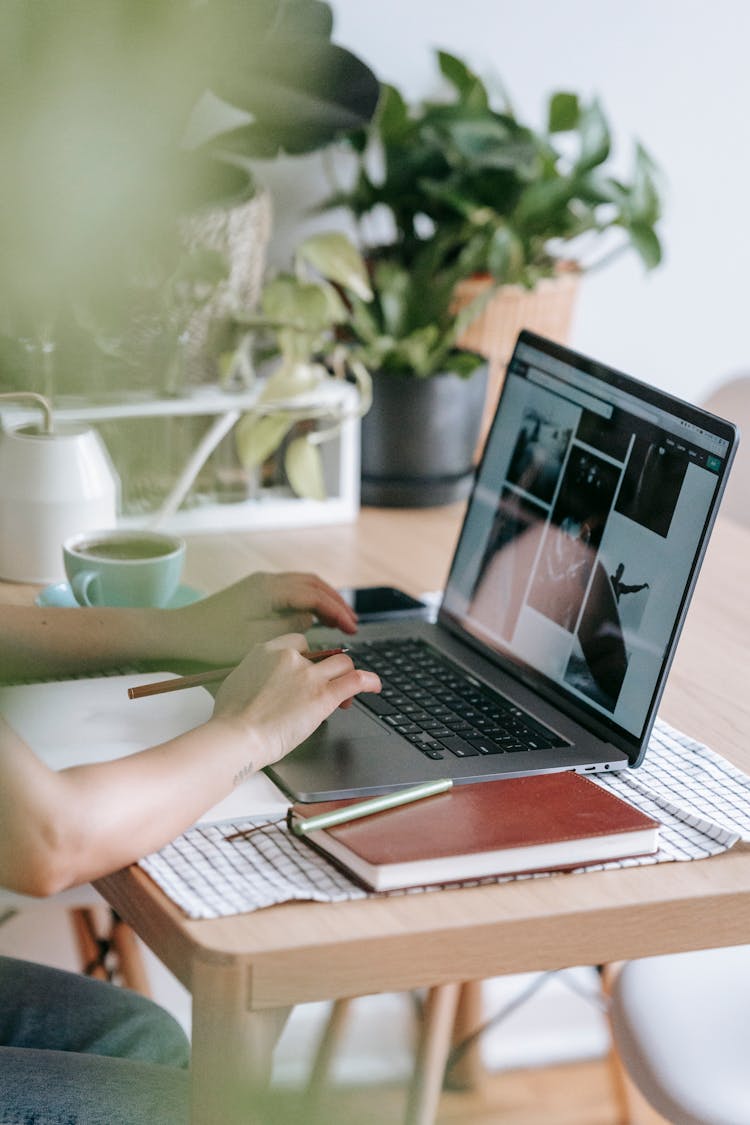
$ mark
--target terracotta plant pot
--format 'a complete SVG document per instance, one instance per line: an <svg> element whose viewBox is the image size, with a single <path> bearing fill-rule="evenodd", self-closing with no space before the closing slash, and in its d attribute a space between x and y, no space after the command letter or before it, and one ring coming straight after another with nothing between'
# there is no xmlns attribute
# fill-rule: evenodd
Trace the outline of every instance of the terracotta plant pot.
<svg viewBox="0 0 750 1125"><path fill-rule="evenodd" d="M568 344L580 276L575 266L562 267L557 277L541 280L532 291L519 285L501 286L481 313L459 339L459 345L481 353L490 361L486 403L480 428L477 457L481 452L495 412L507 365L520 330L524 327L562 344ZM460 282L456 289L456 309L462 308L494 284L489 276L483 275Z"/></svg>

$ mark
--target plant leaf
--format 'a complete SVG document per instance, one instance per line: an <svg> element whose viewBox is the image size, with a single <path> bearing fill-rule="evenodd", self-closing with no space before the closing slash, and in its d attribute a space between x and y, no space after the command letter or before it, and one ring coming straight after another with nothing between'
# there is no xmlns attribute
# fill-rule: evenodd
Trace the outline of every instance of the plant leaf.
<svg viewBox="0 0 750 1125"><path fill-rule="evenodd" d="M656 233L652 227L644 224L635 223L628 227L631 241L647 269L655 268L661 262L662 256L661 244Z"/></svg>
<svg viewBox="0 0 750 1125"><path fill-rule="evenodd" d="M379 94L379 83L368 67L349 52L319 37L294 34L267 37L254 42L245 38L233 44L224 43L225 52L207 76L206 84L219 98L244 111L252 118L245 131L245 153L254 158L275 156L280 150L293 153L308 152L331 141L339 134L367 123L375 110ZM252 9L253 4L242 4L235 7ZM197 7L212 8L211 3Z"/></svg>
<svg viewBox="0 0 750 1125"><path fill-rule="evenodd" d="M374 275L375 285L377 290L385 333L398 337L405 331L407 306L410 287L410 279L408 271L393 261L380 261L375 266Z"/></svg>
<svg viewBox="0 0 750 1125"><path fill-rule="evenodd" d="M260 416L248 414L243 416L238 423L235 430L235 439L237 454L244 468L251 469L261 465L279 446L293 424L288 415L274 414Z"/></svg>
<svg viewBox="0 0 750 1125"><path fill-rule="evenodd" d="M639 143L636 147L635 168L632 189L630 194L629 209L633 220L639 223L651 225L660 217L660 199L656 180L657 176L656 166L648 153Z"/></svg>
<svg viewBox="0 0 750 1125"><path fill-rule="evenodd" d="M440 343L440 334L438 328L434 325L428 325L414 331L408 336L398 342L397 349L405 365L410 368L417 377L427 377L435 372L431 353Z"/></svg>
<svg viewBox="0 0 750 1125"><path fill-rule="evenodd" d="M350 320L352 332L361 340L369 343L375 340L379 333L378 322L370 306L364 302L359 301L356 297L352 301Z"/></svg>
<svg viewBox="0 0 750 1125"><path fill-rule="evenodd" d="M179 172L175 179L175 204L183 214L194 212L206 206L212 206L219 202L225 205L233 201L239 201L251 198L254 193L255 186L251 172L243 163L219 151L211 151L208 146L202 150L180 152L175 158L175 167Z"/></svg>
<svg viewBox="0 0 750 1125"><path fill-rule="evenodd" d="M576 128L579 122L580 108L578 96L573 93L560 91L553 94L550 99L548 113L548 132L553 133L569 131Z"/></svg>
<svg viewBox="0 0 750 1125"><path fill-rule="evenodd" d="M608 124L599 100L595 99L592 103L581 111L579 125L581 146L576 168L578 172L590 169L604 162L610 154L610 136Z"/></svg>
<svg viewBox="0 0 750 1125"><path fill-rule="evenodd" d="M386 84L382 86L377 109L376 123L381 137L386 144L390 144L402 142L411 129L407 104L400 93L395 87Z"/></svg>
<svg viewBox="0 0 750 1125"><path fill-rule="evenodd" d="M453 85L460 97L461 101L477 108L488 108L489 100L486 88L477 75L467 67L465 63L455 56L439 49L437 53L438 64L443 77Z"/></svg>
<svg viewBox="0 0 750 1125"><path fill-rule="evenodd" d="M467 164L469 170L479 170L483 168L508 169L522 172L533 166L536 156L536 146L526 137L518 135L517 131L510 135L499 117L488 120L465 120L454 122L446 132L447 140L455 150L461 161Z"/></svg>
<svg viewBox="0 0 750 1125"><path fill-rule="evenodd" d="M577 193L584 202L591 205L605 204L612 204L620 210L626 205L628 189L618 181L611 177L604 175L600 169L595 169L577 177L575 182Z"/></svg>
<svg viewBox="0 0 750 1125"><path fill-rule="evenodd" d="M328 303L320 286L312 283L304 283L289 275L279 275L265 286L262 298L262 306L265 316L273 322L310 332L319 332L328 325Z"/></svg>
<svg viewBox="0 0 750 1125"><path fill-rule="evenodd" d="M454 350L449 353L445 365L446 369L462 378L466 379L473 375L478 368L487 363L487 358L478 353L469 351L458 351Z"/></svg>
<svg viewBox="0 0 750 1125"><path fill-rule="evenodd" d="M300 360L294 359L290 362L283 362L267 379L259 397L259 402L272 404L278 400L287 400L302 395L306 395L315 390L329 374L322 364L309 362L306 358L310 351L303 349L304 358Z"/></svg>
<svg viewBox="0 0 750 1125"><path fill-rule="evenodd" d="M515 225L519 228L526 228L531 231L541 230L548 237L560 230L564 224L563 219L574 190L572 182L561 177L550 180L539 180L530 184L522 195L514 217Z"/></svg>
<svg viewBox="0 0 750 1125"><path fill-rule="evenodd" d="M326 494L322 458L319 448L303 436L295 439L289 444L285 457L285 469L290 484L294 492L301 497L320 501L325 500Z"/></svg>
<svg viewBox="0 0 750 1125"><path fill-rule="evenodd" d="M319 287L325 298L326 302L328 319L331 325L339 324L343 324L349 319L350 311L345 301L337 289L332 285L322 281Z"/></svg>
<svg viewBox="0 0 750 1125"><path fill-rule="evenodd" d="M372 404L373 389L372 382L372 377L369 371L361 361L355 358L350 358L350 367L359 395L359 408L358 412L361 417L368 412Z"/></svg>
<svg viewBox="0 0 750 1125"><path fill-rule="evenodd" d="M313 235L301 243L297 250L296 255L299 259L309 264L325 278L350 290L363 300L371 300L372 294L365 265L361 256L350 240L343 233L331 231Z"/></svg>
<svg viewBox="0 0 750 1125"><path fill-rule="evenodd" d="M278 8L273 26L276 31L284 33L290 31L323 38L330 39L333 28L333 14L328 4L320 0L293 0Z"/></svg>
<svg viewBox="0 0 750 1125"><path fill-rule="evenodd" d="M523 266L524 256L523 246L519 238L512 230L505 226L500 226L494 232L490 241L487 257L489 269L495 279L499 282L509 283L516 280Z"/></svg>

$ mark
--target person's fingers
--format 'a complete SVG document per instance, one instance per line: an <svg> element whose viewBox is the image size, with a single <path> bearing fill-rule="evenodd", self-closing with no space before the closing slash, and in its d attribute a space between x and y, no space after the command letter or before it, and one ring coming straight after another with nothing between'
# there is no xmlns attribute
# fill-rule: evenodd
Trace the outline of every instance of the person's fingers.
<svg viewBox="0 0 750 1125"><path fill-rule="evenodd" d="M381 684L379 678L375 673L354 668L349 671L330 680L328 686L328 690L335 701L335 705L339 706L359 693L381 692Z"/></svg>
<svg viewBox="0 0 750 1125"><path fill-rule="evenodd" d="M361 672L363 677L367 677L362 681L367 685L358 689L359 691L380 692L382 687L380 679L376 673L368 672L356 668L355 664L351 657L344 653L338 653L316 662L316 667L320 669L320 674L330 680L343 678L353 670Z"/></svg>
<svg viewBox="0 0 750 1125"><path fill-rule="evenodd" d="M306 652L308 648L308 643L306 637L301 633L296 633L292 632L273 637L273 639L267 641L265 647L269 650L277 651L284 649L294 649L301 653Z"/></svg>
<svg viewBox="0 0 750 1125"><path fill-rule="evenodd" d="M268 641L281 635L304 633L314 625L314 618L312 614L299 612L289 612L284 614L273 615L256 619L248 623L247 631L248 637L248 644L261 643Z"/></svg>
<svg viewBox="0 0 750 1125"><path fill-rule="evenodd" d="M317 661L316 659L315 664L320 671L321 678L332 679L348 672L354 667L354 663L350 656L343 653L338 653Z"/></svg>
<svg viewBox="0 0 750 1125"><path fill-rule="evenodd" d="M357 617L353 610L336 590L316 575L304 573L289 573L273 577L269 582L271 606L274 610L282 612L286 610L307 609L314 613L323 623L350 633L356 631Z"/></svg>
<svg viewBox="0 0 750 1125"><path fill-rule="evenodd" d="M321 590L318 600L313 608L318 618L323 624L333 628L337 628L346 633L352 634L357 631L358 619L352 607L347 604L336 591L328 590Z"/></svg>

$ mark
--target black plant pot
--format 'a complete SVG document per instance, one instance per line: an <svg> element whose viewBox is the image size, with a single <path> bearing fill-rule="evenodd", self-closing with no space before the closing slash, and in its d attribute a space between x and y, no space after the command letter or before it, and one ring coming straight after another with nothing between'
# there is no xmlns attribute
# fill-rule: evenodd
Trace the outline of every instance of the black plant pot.
<svg viewBox="0 0 750 1125"><path fill-rule="evenodd" d="M487 368L483 365L468 380L449 372L426 378L375 374L373 381L373 404L362 421L361 494L362 503L375 506L426 507L450 503L464 498L469 494L474 476L473 459L484 407L487 382Z"/></svg>

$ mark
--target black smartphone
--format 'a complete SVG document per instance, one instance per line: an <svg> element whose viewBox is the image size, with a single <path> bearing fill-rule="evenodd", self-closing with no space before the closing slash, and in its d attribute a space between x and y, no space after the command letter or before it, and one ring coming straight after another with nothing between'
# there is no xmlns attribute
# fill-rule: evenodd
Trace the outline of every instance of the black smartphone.
<svg viewBox="0 0 750 1125"><path fill-rule="evenodd" d="M425 603L394 587L379 586L341 590L341 594L357 614L360 622L387 620L405 616L409 617L428 618L430 613L430 607Z"/></svg>

